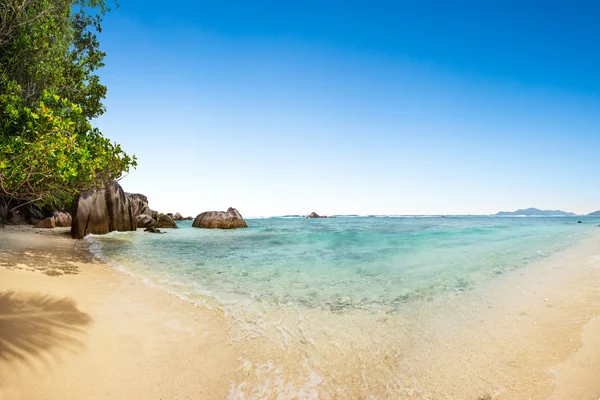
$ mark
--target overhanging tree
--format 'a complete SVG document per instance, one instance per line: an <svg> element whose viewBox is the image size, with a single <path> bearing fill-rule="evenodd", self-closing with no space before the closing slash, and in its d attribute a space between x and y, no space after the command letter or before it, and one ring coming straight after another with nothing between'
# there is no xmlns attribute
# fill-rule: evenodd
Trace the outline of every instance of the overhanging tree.
<svg viewBox="0 0 600 400"><path fill-rule="evenodd" d="M78 192L99 187L109 180L118 178L136 164L135 158L124 153L120 146L111 142L90 124L90 120L102 114L105 109L102 102L106 94L106 87L102 85L96 72L103 66L104 52L100 51L97 33L101 32L102 17L109 11L105 0L0 0L0 194L27 201L38 201L55 205L64 205Z"/></svg>

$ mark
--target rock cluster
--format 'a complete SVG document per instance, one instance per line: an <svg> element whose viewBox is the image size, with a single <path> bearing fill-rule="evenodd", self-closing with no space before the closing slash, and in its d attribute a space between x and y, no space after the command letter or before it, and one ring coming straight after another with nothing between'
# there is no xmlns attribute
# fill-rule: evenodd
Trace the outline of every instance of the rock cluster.
<svg viewBox="0 0 600 400"><path fill-rule="evenodd" d="M35 225L47 217L40 208L24 200L19 200L0 197L0 224L21 225L28 224Z"/></svg>
<svg viewBox="0 0 600 400"><path fill-rule="evenodd" d="M132 203L137 226L139 228L178 228L173 219L169 214L161 214L156 211L149 208L147 196L137 193L133 194L128 192L126 195Z"/></svg>
<svg viewBox="0 0 600 400"><path fill-rule="evenodd" d="M148 215L153 219L158 220L158 212L151 209L150 210L148 200L145 195L137 193L125 193L131 203L133 208L133 212L135 216L144 215Z"/></svg>
<svg viewBox="0 0 600 400"><path fill-rule="evenodd" d="M142 227L146 232L159 233L159 228L178 228L176 221L192 220L192 217L183 217L178 211L174 214L161 214L149 207L148 200L145 195L137 193L125 193L121 186L115 181L111 181L101 188L80 193L73 202L72 213L56 210L42 210L32 204L27 203L20 206L14 199L10 200L0 197L0 224L31 224L38 228L71 227L71 237L79 240L90 234L106 234L113 231L132 231ZM194 220L192 226L199 228L209 228L224 229L247 228L247 224L237 209L229 207L226 211L210 211L199 214Z"/></svg>
<svg viewBox="0 0 600 400"><path fill-rule="evenodd" d="M173 215L173 219L176 221L193 220L192 216L184 217L178 212L177 212Z"/></svg>
<svg viewBox="0 0 600 400"><path fill-rule="evenodd" d="M81 193L75 200L73 204L71 234L73 238L80 239L89 234L105 234L114 231L129 231L136 230L137 227L132 204L120 185L115 180L106 184L103 188Z"/></svg>
<svg viewBox="0 0 600 400"><path fill-rule="evenodd" d="M234 208L229 207L227 211L209 211L199 214L194 220L192 227L200 228L219 229L224 229L247 228L247 224L239 212Z"/></svg>
<svg viewBox="0 0 600 400"><path fill-rule="evenodd" d="M23 225L28 224L36 226L42 221L50 217L54 217L56 227L71 227L71 213L64 211L57 211L47 208L41 209L37 206L24 200L20 200L0 197L0 225L4 224L15 225Z"/></svg>
<svg viewBox="0 0 600 400"><path fill-rule="evenodd" d="M149 215L145 214L140 214L135 217L136 219L136 223L138 228L154 228L158 226L158 221L153 218Z"/></svg>

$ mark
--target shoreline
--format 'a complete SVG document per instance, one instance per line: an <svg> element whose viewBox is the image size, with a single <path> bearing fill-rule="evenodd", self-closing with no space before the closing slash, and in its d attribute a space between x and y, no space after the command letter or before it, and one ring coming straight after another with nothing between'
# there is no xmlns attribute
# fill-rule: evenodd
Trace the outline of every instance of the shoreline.
<svg viewBox="0 0 600 400"><path fill-rule="evenodd" d="M0 231L0 246L11 245L27 255L26 264L15 253L5 258L5 246L0 249L0 297L0 399L147 399L196 398L221 399L226 397L236 373L238 353L227 343L226 328L222 314L196 307L96 260L81 260L82 242L48 232L19 228ZM45 263L60 264L66 268L43 269L35 267ZM50 249L69 256L63 262Z"/></svg>
<svg viewBox="0 0 600 400"><path fill-rule="evenodd" d="M596 367L600 362L600 279L600 250L594 250L600 239L600 230L565 250L520 269L509 272L469 292L449 295L438 302L420 304L409 314L383 321L380 316L359 315L365 322L376 323L386 341L373 348L366 342L350 342L352 346L363 345L365 352L352 359L340 338L341 360L305 369L306 354L323 360L331 355L327 343L316 336L310 338L320 346L287 344L280 349L264 338L231 342L228 321L223 312L202 308L144 282L141 278L84 256L81 243L60 236L59 232L9 228L0 234L0 257L11 251L12 263L19 264L13 257L28 255L17 271L0 258L0 292L4 295L11 289L16 294L0 297L0 328L15 296L25 296L19 303L39 311L36 292L69 305L69 315L77 317L75 329L69 331L61 319L58 338L70 337L73 341L50 343L32 353L23 346L24 358L0 355L0 399L33 398L225 398L248 393L259 395L262 385L274 377L264 372L266 363L275 362L281 379L300 374L307 383L299 389L295 386L289 393L324 387L322 398L359 398L371 392L383 396L393 393L403 398L452 398L461 393L470 398L510 399L514 398L597 399L600 393L600 381ZM404 382L387 387L363 377L361 383L352 383L365 369L375 371L382 367L419 380L410 385ZM425 338L398 339L399 332L409 332L417 327L408 317L417 318L429 336ZM329 382L328 371L336 371L335 380L346 389L336 394ZM400 355L411 368L401 370L386 360ZM32 319L30 324L36 329L55 329L50 321ZM342 324L356 316L351 313L330 318ZM364 331L364 327L350 327L347 337ZM0 334L0 349L5 354L7 338ZM57 259L69 255L61 268L57 268ZM385 352L395 346L406 346L403 351ZM465 372L455 371L461 365Z"/></svg>

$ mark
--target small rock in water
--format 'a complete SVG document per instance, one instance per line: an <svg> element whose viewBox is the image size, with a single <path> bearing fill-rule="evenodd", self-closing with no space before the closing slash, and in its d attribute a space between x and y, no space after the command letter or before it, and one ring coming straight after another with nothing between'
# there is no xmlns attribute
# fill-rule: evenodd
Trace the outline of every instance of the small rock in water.
<svg viewBox="0 0 600 400"><path fill-rule="evenodd" d="M582 221L578 221L578 223L582 223Z"/></svg>
<svg viewBox="0 0 600 400"><path fill-rule="evenodd" d="M144 232L155 233L159 234L162 233L158 228L149 227L145 229Z"/></svg>

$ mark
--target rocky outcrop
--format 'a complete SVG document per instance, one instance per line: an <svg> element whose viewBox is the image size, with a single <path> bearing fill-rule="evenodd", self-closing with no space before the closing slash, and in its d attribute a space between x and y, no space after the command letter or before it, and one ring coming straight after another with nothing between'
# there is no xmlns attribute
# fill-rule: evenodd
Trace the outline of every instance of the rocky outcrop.
<svg viewBox="0 0 600 400"><path fill-rule="evenodd" d="M48 217L50 218L46 218L35 225L34 226L35 228L52 229L56 227L55 217Z"/></svg>
<svg viewBox="0 0 600 400"><path fill-rule="evenodd" d="M25 217L28 221L34 218L38 220L43 220L46 216L40 209L40 208L32 204L29 204L22 207Z"/></svg>
<svg viewBox="0 0 600 400"><path fill-rule="evenodd" d="M105 197L109 220L111 224L111 231L127 231L136 230L136 225L133 210L133 208L121 186L115 181L105 184Z"/></svg>
<svg viewBox="0 0 600 400"><path fill-rule="evenodd" d="M21 210L9 210L7 213L7 223L11 225L23 225L27 224L27 220L25 216ZM33 222L39 222L39 218L37 220Z"/></svg>
<svg viewBox="0 0 600 400"><path fill-rule="evenodd" d="M185 219L178 213L176 214L177 219L173 218L173 214L162 215L155 211L149 208L147 196L140 194L136 194L126 193L127 196L132 204L133 210L138 228L178 228L174 221Z"/></svg>
<svg viewBox="0 0 600 400"><path fill-rule="evenodd" d="M161 215L158 220L158 224L157 227L160 228L178 228L172 217L168 215Z"/></svg>
<svg viewBox="0 0 600 400"><path fill-rule="evenodd" d="M184 217L178 212L177 212L173 215L173 219L176 221L193 220L194 218L190 216L186 217ZM169 214L167 215L171 215L173 214Z"/></svg>
<svg viewBox="0 0 600 400"><path fill-rule="evenodd" d="M160 229L151 227L149 227L145 229L144 232L145 232L160 234L165 232L161 232Z"/></svg>
<svg viewBox="0 0 600 400"><path fill-rule="evenodd" d="M46 217L40 208L26 200L17 200L13 198L0 197L0 224L24 225L28 223L34 225L38 223Z"/></svg>
<svg viewBox="0 0 600 400"><path fill-rule="evenodd" d="M152 218L156 220L158 219L158 212L153 210L149 208L148 201L147 197L145 195L137 193L125 193L132 205L134 216L143 215L148 215Z"/></svg>
<svg viewBox="0 0 600 400"><path fill-rule="evenodd" d="M65 211L54 211L53 216L55 220L56 227L71 227L72 223L72 217L70 213Z"/></svg>
<svg viewBox="0 0 600 400"><path fill-rule="evenodd" d="M321 216L316 213L317 212L312 212L311 214L306 217L307 218L329 218L326 216Z"/></svg>
<svg viewBox="0 0 600 400"><path fill-rule="evenodd" d="M135 217L136 219L136 224L138 228L153 228L158 226L158 221L157 221L150 216L145 214L142 214Z"/></svg>
<svg viewBox="0 0 600 400"><path fill-rule="evenodd" d="M193 227L215 229L224 229L247 228L247 224L239 212L234 208L229 207L227 211L210 211L199 214L195 219L192 225Z"/></svg>
<svg viewBox="0 0 600 400"><path fill-rule="evenodd" d="M104 234L114 231L131 231L137 228L132 205L122 188L115 180L108 183L101 189L81 193L75 200L73 204L71 235L73 238L80 239L89 234Z"/></svg>

